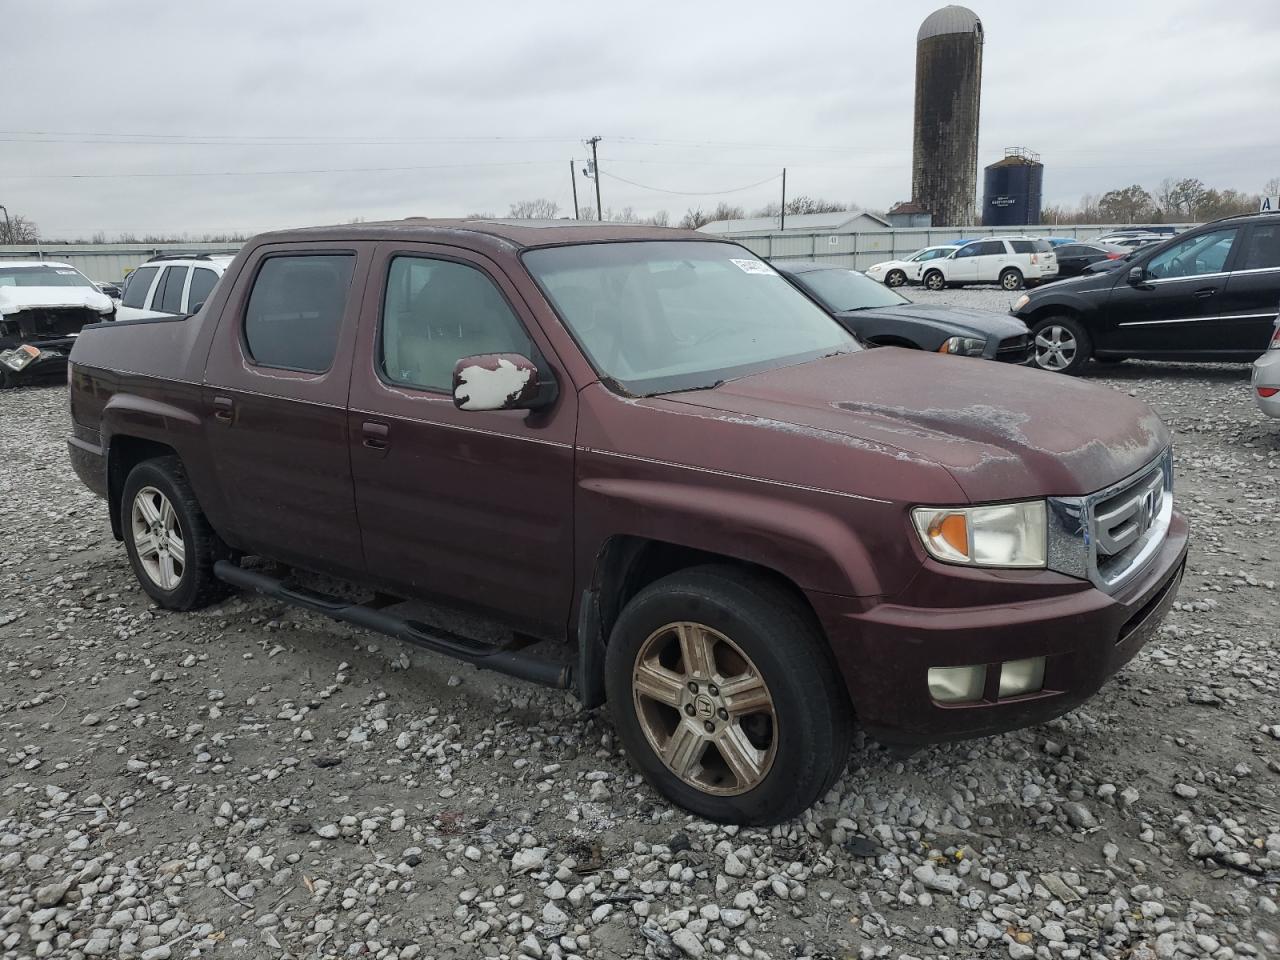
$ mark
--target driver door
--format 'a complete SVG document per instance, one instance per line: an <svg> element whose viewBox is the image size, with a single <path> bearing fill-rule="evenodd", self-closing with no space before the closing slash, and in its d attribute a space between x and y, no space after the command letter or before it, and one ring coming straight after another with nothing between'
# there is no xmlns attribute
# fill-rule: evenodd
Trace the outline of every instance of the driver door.
<svg viewBox="0 0 1280 960"><path fill-rule="evenodd" d="M972 243L960 248L943 263L947 282L964 283L971 283L976 281L978 277L978 263L979 243Z"/></svg>

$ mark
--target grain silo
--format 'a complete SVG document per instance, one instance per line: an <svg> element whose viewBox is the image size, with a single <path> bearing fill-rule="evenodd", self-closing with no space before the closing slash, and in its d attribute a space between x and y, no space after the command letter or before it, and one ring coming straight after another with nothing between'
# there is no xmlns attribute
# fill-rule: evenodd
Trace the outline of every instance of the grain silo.
<svg viewBox="0 0 1280 960"><path fill-rule="evenodd" d="M1003 159L987 166L984 170L984 182L982 222L984 226L1013 226L1039 224L1041 217L1043 169L1039 154L1024 148L1005 148Z"/></svg>
<svg viewBox="0 0 1280 960"><path fill-rule="evenodd" d="M930 210L934 226L969 225L976 223L977 162L982 53L984 36L981 21L970 9L951 4L928 15L918 31L917 44L912 199Z"/></svg>

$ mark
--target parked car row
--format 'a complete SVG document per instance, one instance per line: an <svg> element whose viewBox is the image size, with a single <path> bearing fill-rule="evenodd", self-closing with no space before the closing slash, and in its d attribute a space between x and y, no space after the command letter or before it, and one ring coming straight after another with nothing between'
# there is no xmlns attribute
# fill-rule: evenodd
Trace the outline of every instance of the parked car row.
<svg viewBox="0 0 1280 960"><path fill-rule="evenodd" d="M1058 261L1052 244L1042 238L1022 237L1001 237L980 239L925 248L905 260L895 260L874 264L866 270L867 275L892 287L916 282L932 290L976 284L998 284L1006 290L1019 290L1025 285L1044 282L1058 275Z"/></svg>

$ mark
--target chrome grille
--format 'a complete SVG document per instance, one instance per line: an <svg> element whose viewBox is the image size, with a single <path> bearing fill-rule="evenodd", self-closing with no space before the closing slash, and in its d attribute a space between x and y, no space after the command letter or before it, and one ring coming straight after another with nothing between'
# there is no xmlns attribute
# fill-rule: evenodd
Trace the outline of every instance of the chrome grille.
<svg viewBox="0 0 1280 960"><path fill-rule="evenodd" d="M1158 550L1168 531L1173 505L1172 452L1167 450L1162 456L1123 481L1085 497L1050 498L1050 568L1087 578L1109 593L1118 590L1144 568Z"/></svg>

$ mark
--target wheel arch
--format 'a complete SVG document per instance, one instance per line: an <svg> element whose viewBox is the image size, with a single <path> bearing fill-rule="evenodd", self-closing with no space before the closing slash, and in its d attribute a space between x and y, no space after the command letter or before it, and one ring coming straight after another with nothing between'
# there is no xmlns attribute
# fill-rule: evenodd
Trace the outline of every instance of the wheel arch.
<svg viewBox="0 0 1280 960"><path fill-rule="evenodd" d="M156 440L125 434L117 434L110 437L107 448L107 459L108 503L113 536L118 541L123 539L120 515L121 501L126 480L129 474L139 463L168 456L180 456L173 447Z"/></svg>

